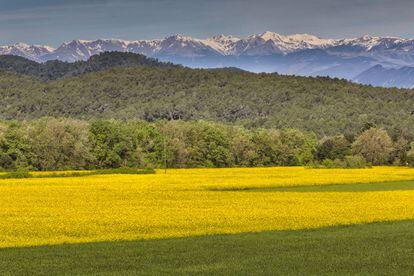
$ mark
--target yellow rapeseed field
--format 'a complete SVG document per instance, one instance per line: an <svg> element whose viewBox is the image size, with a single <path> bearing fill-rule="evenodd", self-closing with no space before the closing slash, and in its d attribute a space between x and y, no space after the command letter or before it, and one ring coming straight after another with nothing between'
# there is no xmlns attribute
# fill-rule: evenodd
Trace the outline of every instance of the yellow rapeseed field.
<svg viewBox="0 0 414 276"><path fill-rule="evenodd" d="M163 238L216 234L311 228L382 221L414 219L414 191L328 192L319 192L245 191L241 189L249 188L336 184L367 183L407 180L414 180L414 169L387 167L380 167L371 169L332 169L282 168L169 170L166 176L161 170L154 175L102 175L66 178L0 179L0 247L16 247L52 244Z"/></svg>

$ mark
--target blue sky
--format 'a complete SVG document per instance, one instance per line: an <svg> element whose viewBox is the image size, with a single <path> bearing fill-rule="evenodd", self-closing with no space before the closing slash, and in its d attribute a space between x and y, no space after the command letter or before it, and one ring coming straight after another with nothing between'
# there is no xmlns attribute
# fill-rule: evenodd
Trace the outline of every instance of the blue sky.
<svg viewBox="0 0 414 276"><path fill-rule="evenodd" d="M353 37L365 34L414 37L414 0L257 0L253 1L241 0L153 0L149 1L139 0L69 0L0 0L0 45L22 42L58 46L61 42L76 39L117 38L124 39L144 39L159 38L178 33L203 38L223 33L243 36L268 30L283 34L302 33L309 33L324 37L334 38Z"/></svg>

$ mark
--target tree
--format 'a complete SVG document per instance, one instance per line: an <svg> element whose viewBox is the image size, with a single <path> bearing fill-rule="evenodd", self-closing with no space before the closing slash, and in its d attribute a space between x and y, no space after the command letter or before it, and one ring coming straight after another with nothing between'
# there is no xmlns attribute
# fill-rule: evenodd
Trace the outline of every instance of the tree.
<svg viewBox="0 0 414 276"><path fill-rule="evenodd" d="M92 153L96 158L98 167L109 167L114 168L131 165L136 163L137 158L136 154L137 146L132 139L131 134L127 130L126 125L116 121L94 121L90 127L90 138L92 146Z"/></svg>
<svg viewBox="0 0 414 276"><path fill-rule="evenodd" d="M411 144L411 149L408 151L407 156L407 161L410 166L414 167L414 142L412 143Z"/></svg>
<svg viewBox="0 0 414 276"><path fill-rule="evenodd" d="M395 128L404 130L407 140L411 141L414 133L414 116L410 115L413 105L413 93L409 90L404 90L367 87L343 81L324 78L313 78L293 77L270 74L256 74L234 70L200 70L162 65L125 55L125 60L120 53L108 53L77 65L55 62L34 66L46 68L39 71L40 77L45 76L58 80L51 82L42 81L36 78L0 71L1 93L0 118L7 119L31 120L44 116L60 116L93 120L108 118L127 120L143 119L153 122L161 119L193 121L198 120L232 123L250 128L293 128L303 131L312 131L320 137L336 135L341 132L350 140L358 133L374 126L383 127L391 134ZM29 70L31 62L11 66L20 68L17 72L23 73ZM82 76L66 78L78 74ZM84 73L98 70L100 72Z"/></svg>
<svg viewBox="0 0 414 276"><path fill-rule="evenodd" d="M320 161L327 159L335 160L336 159L343 160L347 156L351 154L351 145L349 141L342 135L337 135L339 136L326 137L322 139L319 143L317 147L316 154L316 158Z"/></svg>
<svg viewBox="0 0 414 276"><path fill-rule="evenodd" d="M90 152L89 133L89 128L88 123L70 119L64 119L44 118L31 123L27 130L30 143L30 147L32 154L31 163L33 167L39 170L84 169L92 163L93 158Z"/></svg>
<svg viewBox="0 0 414 276"><path fill-rule="evenodd" d="M256 154L252 155L254 158L252 159L251 166L276 166L285 164L289 162L295 158L293 153L284 150L280 137L280 132L275 130L260 129L253 133L252 140Z"/></svg>
<svg viewBox="0 0 414 276"><path fill-rule="evenodd" d="M230 150L230 143L229 138L224 128L217 124L202 122L198 122L192 126L187 134L188 154L188 165L198 167L223 167L232 166L234 162Z"/></svg>
<svg viewBox="0 0 414 276"><path fill-rule="evenodd" d="M406 165L408 161L407 158L407 154L410 149L410 143L402 136L400 136L396 142L394 144L394 150L392 151L392 155L391 157L394 161L395 164L400 165Z"/></svg>
<svg viewBox="0 0 414 276"><path fill-rule="evenodd" d="M29 137L26 130L27 125L22 123L16 122L12 122L6 127L2 126L2 131L0 139L0 167L9 170L23 169L30 168L30 160L34 154L31 154Z"/></svg>
<svg viewBox="0 0 414 276"><path fill-rule="evenodd" d="M362 155L366 160L374 165L380 165L389 163L390 155L393 150L393 144L391 139L385 130L377 128L372 128L365 131L356 139L352 145L353 154L358 155Z"/></svg>
<svg viewBox="0 0 414 276"><path fill-rule="evenodd" d="M248 167L256 165L256 163L259 157L251 131L247 131L246 129L239 127L232 127L229 131L231 139L230 145L230 149L232 153L234 161L236 166Z"/></svg>
<svg viewBox="0 0 414 276"><path fill-rule="evenodd" d="M130 162L129 166L152 167L162 167L164 164L164 139L162 134L155 124L153 124L143 121L132 121L127 123L121 123L125 129L124 128L125 135L129 136L129 138L132 142L132 146L135 150L130 149L133 154L133 162Z"/></svg>
<svg viewBox="0 0 414 276"><path fill-rule="evenodd" d="M179 121L161 121L156 123L156 127L159 133L163 136L163 140L165 139L166 148L167 166L177 168L183 168L187 166L188 156L188 151L186 141L186 130L192 126L188 123Z"/></svg>
<svg viewBox="0 0 414 276"><path fill-rule="evenodd" d="M281 143L285 148L287 152L292 152L296 159L292 162L286 164L289 165L304 165L308 163L313 160L314 152L315 154L317 142L316 135L312 133L307 133L294 129L288 129L281 132Z"/></svg>

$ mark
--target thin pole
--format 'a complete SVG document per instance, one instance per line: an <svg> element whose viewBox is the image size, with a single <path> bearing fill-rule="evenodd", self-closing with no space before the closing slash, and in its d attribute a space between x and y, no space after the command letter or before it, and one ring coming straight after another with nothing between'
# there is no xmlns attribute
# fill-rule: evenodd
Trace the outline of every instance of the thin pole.
<svg viewBox="0 0 414 276"><path fill-rule="evenodd" d="M165 174L167 174L167 157L166 142L166 138L164 134L163 145L164 143L164 164Z"/></svg>

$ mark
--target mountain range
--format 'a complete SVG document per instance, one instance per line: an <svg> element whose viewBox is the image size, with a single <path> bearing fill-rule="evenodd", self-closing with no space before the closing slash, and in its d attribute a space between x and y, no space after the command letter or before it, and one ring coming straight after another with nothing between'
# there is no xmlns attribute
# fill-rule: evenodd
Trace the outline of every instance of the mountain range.
<svg viewBox="0 0 414 276"><path fill-rule="evenodd" d="M75 40L63 44L57 48L19 43L14 45L0 46L0 55L14 55L24 57L37 62L44 62L52 60L57 60L69 62L86 61L92 56L105 52L125 52L136 53L166 61L194 68L211 68L234 67L253 72L276 72L280 74L308 76L326 76L346 79L365 84L410 88L414 87L414 39L391 37L382 37L366 36L349 39L324 39L306 34L299 34L286 36L271 32L266 32L242 38L221 35L205 39L200 39L179 35L174 35L163 39L130 41L113 39L85 40ZM384 73L384 69L390 72L393 74Z"/></svg>

